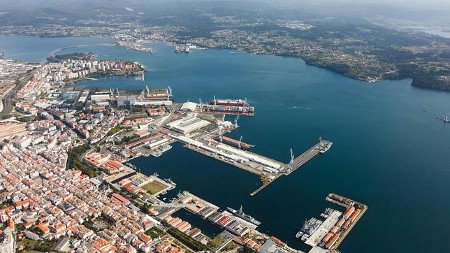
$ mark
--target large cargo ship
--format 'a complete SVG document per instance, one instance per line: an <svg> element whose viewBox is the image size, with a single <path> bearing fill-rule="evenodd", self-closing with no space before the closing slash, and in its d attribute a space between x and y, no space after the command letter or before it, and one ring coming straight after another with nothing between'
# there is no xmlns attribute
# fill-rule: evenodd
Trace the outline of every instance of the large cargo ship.
<svg viewBox="0 0 450 253"><path fill-rule="evenodd" d="M204 112L217 113L227 114L234 115L253 116L254 114L254 107L244 106L235 106L215 105L203 105L202 109L203 107Z"/></svg>
<svg viewBox="0 0 450 253"><path fill-rule="evenodd" d="M216 99L214 96L214 99L210 101L209 102L210 105L214 105L229 106L234 106L243 107L248 106L248 104L246 100L236 99Z"/></svg>
<svg viewBox="0 0 450 253"><path fill-rule="evenodd" d="M259 226L262 223L260 222L251 216L244 213L242 205L241 205L240 209L236 210L229 207L227 207L227 210L231 212L234 215L238 217L255 225Z"/></svg>

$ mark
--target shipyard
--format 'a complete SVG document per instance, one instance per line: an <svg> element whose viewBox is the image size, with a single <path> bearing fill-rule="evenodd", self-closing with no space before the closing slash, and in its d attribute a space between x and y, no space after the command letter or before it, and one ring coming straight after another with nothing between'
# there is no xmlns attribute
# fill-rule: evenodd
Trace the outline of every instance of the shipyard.
<svg viewBox="0 0 450 253"><path fill-rule="evenodd" d="M319 138L319 142L295 158L292 148L290 152L291 160L286 163L252 152L253 144L242 142L243 136L238 140L225 136L239 127L239 117L253 117L256 109L245 99L218 99L214 96L209 102L203 103L200 99L199 103L190 102L178 103L174 101L171 87L161 88L150 88L147 84L141 91L104 90L90 89L79 87L75 90L62 92L63 96L71 96L76 105L99 111L105 111L115 108L126 111L128 115L122 115L120 119L121 123L113 126L114 132L105 131L94 136L89 136L89 128L82 127L76 128L78 133L91 143L96 143L104 138L102 149L112 153L124 161L141 156L150 156L159 157L169 150L174 142L179 142L189 149L256 175L261 178L262 186L251 193L252 196L272 183L280 176L288 176L317 155L327 152L332 147L332 142ZM69 124L69 119L63 120ZM56 112L50 110L51 114Z"/></svg>
<svg viewBox="0 0 450 253"><path fill-rule="evenodd" d="M450 20L448 0L407 2L403 1L209 1L61 1L3 0L0 15L0 192L0 253L55 252L86 253L356 253L401 252L450 252L446 239L446 224L450 223L450 203L447 199L450 137L450 98Z"/></svg>
<svg viewBox="0 0 450 253"><path fill-rule="evenodd" d="M86 219L78 219L80 224L72 228L74 233L99 231L102 236L112 232L104 228L119 230L125 215L130 220L124 224L137 231L133 246L144 252L159 251L166 247L183 252L195 252L205 250L218 251L224 249L247 248L253 252L268 253L275 251L285 253L305 252L291 247L279 239L259 229L266 222L245 209L246 203L237 203L227 206L220 206L184 189L176 193L178 186L172 179L159 176L157 168L153 174L146 173L148 168L135 165L134 160L141 158L160 159L167 154L174 153L173 145L201 155L254 175L260 179L260 187L249 193L251 198L281 177L287 177L298 171L311 160L318 156L325 158L334 143L320 137L312 146L296 156L292 148L285 151L290 160L284 162L258 153L253 150L259 143L250 143L244 139L245 132L252 129L242 129L240 138L233 138L233 132L240 128L240 118L253 119L257 110L247 98L218 98L213 94L206 100L179 102L170 85L145 83L139 90L111 88L106 89L76 85L81 80L97 81L104 75L126 75L144 82L145 67L141 63L118 60L96 61L93 54L72 54L65 56L52 55L52 63L36 66L23 87L18 91L14 111L26 118L38 118L38 121L24 122L13 119L1 121L3 138L9 138L0 153L4 157L11 157L15 152L21 157L34 157L48 168L55 162L59 168L63 162L71 170L53 171L40 171L36 173L46 180L50 179L55 172L67 178L73 177L84 182L80 187L93 188L101 197L81 196L90 203L96 198L102 198L101 210L91 210ZM338 247L367 209L365 205L335 194L330 194L326 199L346 208L345 212L328 208L322 215L324 221L314 218L307 221L296 235L313 252L336 252ZM60 223L42 223L32 225L44 239L61 239L59 249L68 241L60 232ZM222 231L219 235L208 233L185 217L180 219L181 212L185 212ZM78 205L79 199L58 205L68 212ZM27 234L32 238L39 238L38 234ZM104 249L113 249L115 245L108 245ZM14 182L14 176L10 176L7 181ZM8 161L7 171L13 170ZM70 189L76 191L77 183ZM144 221L141 229L138 221ZM188 46L178 50L188 50ZM161 235L164 241L158 241Z"/></svg>

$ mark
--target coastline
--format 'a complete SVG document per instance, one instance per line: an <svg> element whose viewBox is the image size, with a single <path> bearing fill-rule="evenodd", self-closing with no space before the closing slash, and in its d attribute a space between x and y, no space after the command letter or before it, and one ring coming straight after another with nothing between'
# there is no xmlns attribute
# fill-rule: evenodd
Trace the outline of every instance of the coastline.
<svg viewBox="0 0 450 253"><path fill-rule="evenodd" d="M393 74L388 76L376 77L367 76L363 77L351 74L350 71L340 71L337 66L333 66L333 64L322 64L318 59L310 58L303 56L291 54L283 54L261 53L255 52L244 48L226 47L213 47L202 44L198 44L199 48L205 49L234 50L247 53L249 54L274 56L283 57L288 57L302 60L308 65L321 68L355 80L362 81L372 85L385 80L392 81L406 79L411 79L410 85L417 88L431 90L450 92L450 85L445 84L445 81L436 80L436 78L432 77L432 81L420 78L410 74L404 73L406 71L399 71L400 73ZM22 34L0 34L4 36L23 36L45 38L97 38L117 40L117 38L109 36L100 36L96 35L82 36L72 36L68 35L52 36ZM144 43L162 43L171 46L181 43L179 40L151 39L146 39ZM117 46L114 42L112 46L124 47L128 49L134 49L126 46Z"/></svg>

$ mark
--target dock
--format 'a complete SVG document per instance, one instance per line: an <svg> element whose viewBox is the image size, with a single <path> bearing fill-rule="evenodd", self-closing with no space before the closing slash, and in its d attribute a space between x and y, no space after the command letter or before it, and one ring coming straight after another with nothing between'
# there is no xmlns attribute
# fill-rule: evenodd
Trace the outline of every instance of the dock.
<svg viewBox="0 0 450 253"><path fill-rule="evenodd" d="M257 189L249 194L251 195L249 196L253 196L255 195L259 192L261 191L268 186L277 179L280 175L277 176L277 177L267 182L263 182L263 185L262 185Z"/></svg>
<svg viewBox="0 0 450 253"><path fill-rule="evenodd" d="M219 114L233 115L250 116L254 116L255 114L255 108L250 106L235 106L217 105L201 104L200 106L203 113L211 113L216 114L221 113Z"/></svg>
<svg viewBox="0 0 450 253"><path fill-rule="evenodd" d="M223 162L233 166L251 173L256 175L261 176L261 175L260 171L247 165L242 163L234 162L233 161L222 156L216 154L216 153L191 145L185 145L183 146L191 150L215 159Z"/></svg>
<svg viewBox="0 0 450 253"><path fill-rule="evenodd" d="M319 252L334 252L361 218L368 209L367 205L360 203L348 198L333 193L329 193L326 198L327 201L345 208L343 212L329 208L327 208L320 216L326 220L324 220L313 218L307 221L296 235L296 238L300 238L308 245L314 248Z"/></svg>
<svg viewBox="0 0 450 253"><path fill-rule="evenodd" d="M243 140L236 140L232 138L224 136L222 136L215 139L217 140L224 143L228 144L232 146L237 147L243 150L249 150L254 147L254 145L243 142L241 141Z"/></svg>
<svg viewBox="0 0 450 253"><path fill-rule="evenodd" d="M230 144L223 142L216 141L217 136L213 136L212 133L192 135L185 135L173 132L166 135L170 138L184 143L184 147L244 170L257 175L261 178L262 186L249 195L253 196L283 175L288 176L317 155L324 153L330 149L332 142L320 138L318 143L313 146L297 157L294 156L291 148L291 161L287 164L247 150L242 149L239 141L229 138L227 140Z"/></svg>
<svg viewBox="0 0 450 253"><path fill-rule="evenodd" d="M255 195L277 179L282 175L289 175L298 169L303 165L313 158L319 154L324 153L332 146L332 142L325 140L320 139L319 142L303 153L295 158L292 156L291 160L289 164L283 164L283 167L277 175L268 181L264 182L263 180L263 185L251 193L250 192L250 197Z"/></svg>
<svg viewBox="0 0 450 253"><path fill-rule="evenodd" d="M365 204L364 207L361 212L359 216L355 219L355 221L351 223L348 229L343 232L339 238L339 240L334 244L332 249L337 249L338 247L343 241L348 234L358 222L368 209L368 208Z"/></svg>
<svg viewBox="0 0 450 253"><path fill-rule="evenodd" d="M360 209L361 211L357 217L356 216L355 220L350 223L348 228L343 231L342 232L339 237L337 241L334 243L330 249L337 249L340 244L342 243L345 238L358 222L368 209L368 206L364 204L345 197L332 193L330 193L326 198L327 201L331 202L344 207L348 208L352 206L354 206Z"/></svg>
<svg viewBox="0 0 450 253"><path fill-rule="evenodd" d="M319 143L318 143L300 155L293 159L292 159L290 163L285 165L286 170L283 174L288 175L292 173L298 169L303 165L320 153L324 150L323 148L327 146L333 144L329 141L323 140L320 140Z"/></svg>

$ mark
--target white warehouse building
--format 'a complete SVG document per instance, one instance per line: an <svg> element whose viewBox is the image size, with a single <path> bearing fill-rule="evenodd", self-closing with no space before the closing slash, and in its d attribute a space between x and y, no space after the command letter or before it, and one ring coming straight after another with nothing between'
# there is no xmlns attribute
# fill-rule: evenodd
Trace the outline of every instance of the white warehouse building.
<svg viewBox="0 0 450 253"><path fill-rule="evenodd" d="M173 130L181 133L185 135L200 129L207 126L211 124L209 121L201 119L195 116L190 116L172 122L167 124L168 127Z"/></svg>

